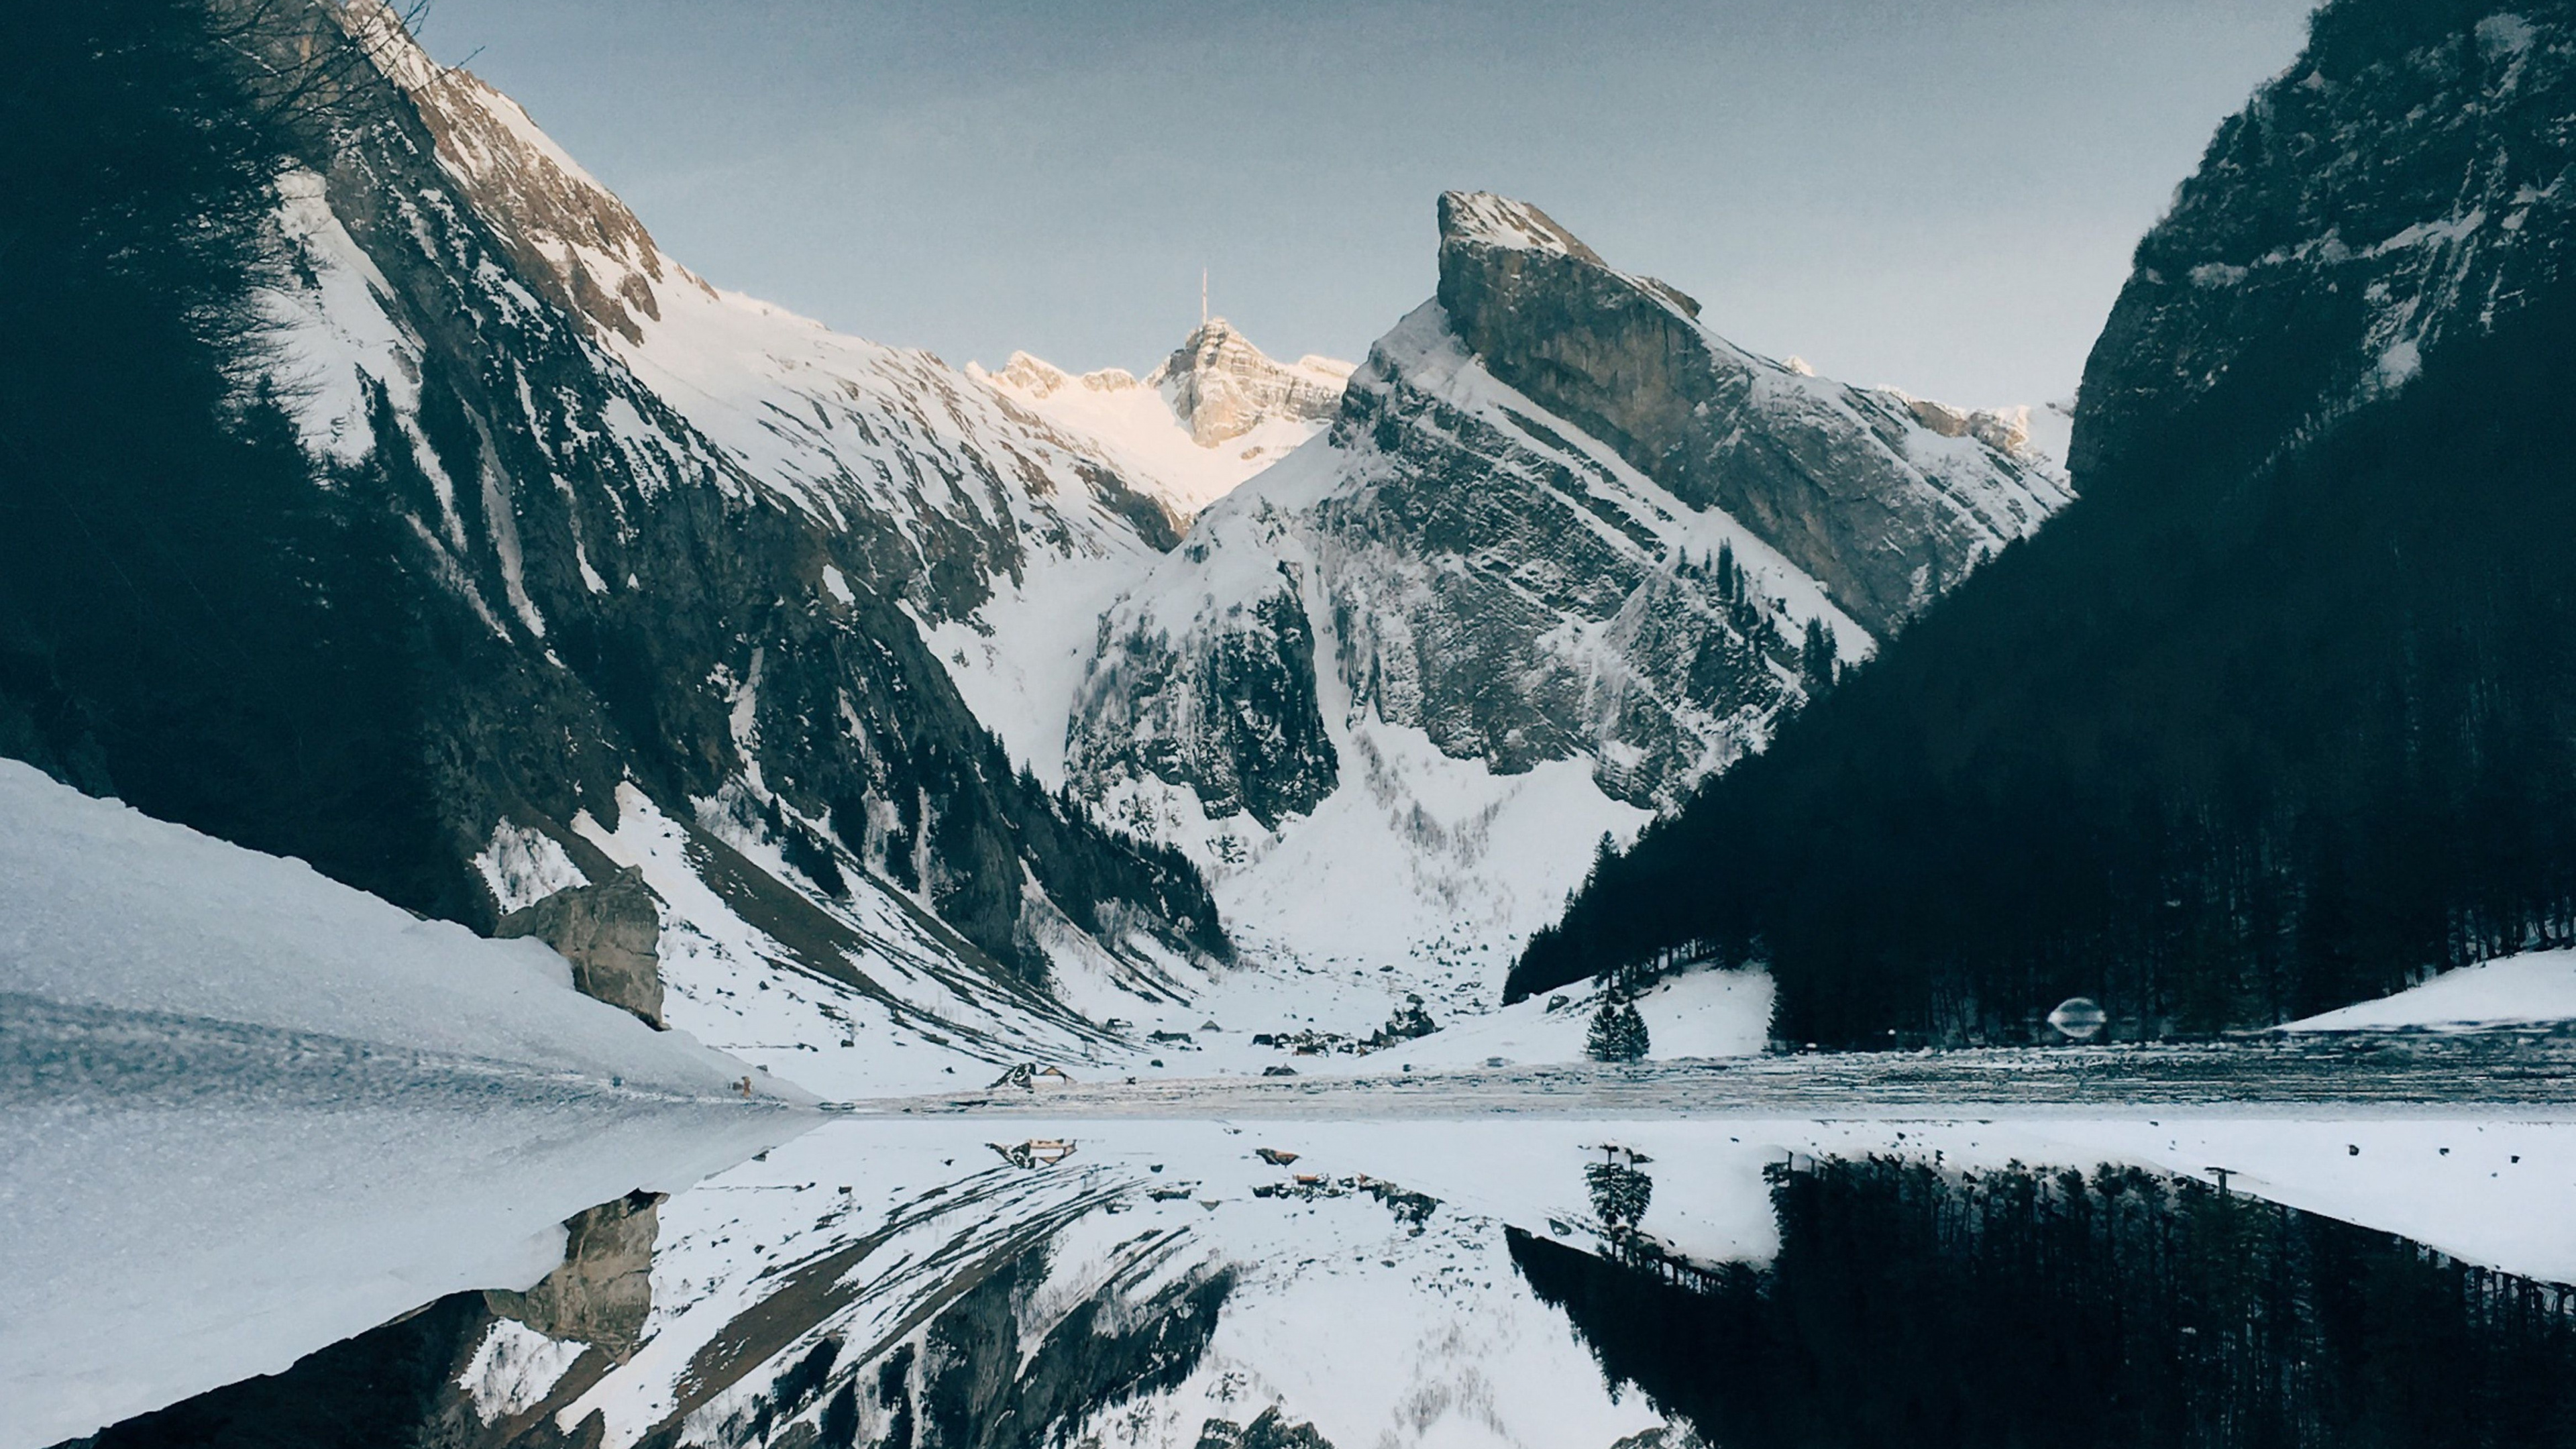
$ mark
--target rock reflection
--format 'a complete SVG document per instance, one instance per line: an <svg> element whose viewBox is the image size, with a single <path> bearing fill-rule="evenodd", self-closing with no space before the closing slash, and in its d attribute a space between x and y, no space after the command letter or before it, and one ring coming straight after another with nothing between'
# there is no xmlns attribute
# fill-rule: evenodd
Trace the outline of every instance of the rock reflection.
<svg viewBox="0 0 2576 1449"><path fill-rule="evenodd" d="M598 1348L615 1362L626 1362L640 1342L651 1305L651 1269L662 1194L638 1192L584 1211L567 1222L566 1261L527 1292L487 1291L485 1298L494 1312L552 1340L574 1342Z"/></svg>

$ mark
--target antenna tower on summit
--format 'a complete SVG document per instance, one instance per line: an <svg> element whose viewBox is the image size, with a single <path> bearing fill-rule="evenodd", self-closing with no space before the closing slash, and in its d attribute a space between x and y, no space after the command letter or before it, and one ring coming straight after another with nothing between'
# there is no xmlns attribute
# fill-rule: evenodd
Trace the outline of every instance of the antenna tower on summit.
<svg viewBox="0 0 2576 1449"><path fill-rule="evenodd" d="M1202 271L1201 326L1205 326L1208 320L1209 311L1208 300L1208 271L1204 266Z"/></svg>

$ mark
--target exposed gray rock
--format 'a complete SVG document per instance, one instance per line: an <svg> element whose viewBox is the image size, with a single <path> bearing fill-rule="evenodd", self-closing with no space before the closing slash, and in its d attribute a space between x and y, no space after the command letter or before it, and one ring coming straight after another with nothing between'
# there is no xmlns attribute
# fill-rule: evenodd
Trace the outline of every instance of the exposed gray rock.
<svg viewBox="0 0 2576 1449"><path fill-rule="evenodd" d="M1349 366L1310 356L1293 366L1273 362L1221 317L1204 322L1144 380L1145 385L1159 388L1200 447L1208 447L1242 435L1270 418L1315 422L1331 418L1341 401L1339 382Z"/></svg>
<svg viewBox="0 0 2576 1449"><path fill-rule="evenodd" d="M659 969L660 904L637 870L629 867L602 884L565 888L502 918L494 934L502 938L533 936L548 943L572 965L575 986L586 995L629 1011L660 1030L664 988Z"/></svg>
<svg viewBox="0 0 2576 1449"><path fill-rule="evenodd" d="M1663 282L1618 272L1535 207L1486 194L1448 193L1441 198L1440 302L1455 333L1494 376L1583 430L1693 507L1722 509L1754 529L1806 574L1829 587L1846 612L1882 639L2005 542L2028 532L2070 496L2050 465L2018 451L2010 429L1991 414L1982 427L1954 408L1932 411L1901 395L1829 384L1734 347L1699 325L1699 304ZM1965 440L1974 447L1942 448L1933 440Z"/></svg>
<svg viewBox="0 0 2576 1449"><path fill-rule="evenodd" d="M1588 756L1604 793L1656 808L1760 743L1774 718L1818 682L1807 629L1816 625L1826 655L1857 659L2004 543L2028 533L2071 496L2054 464L2029 452L2018 419L1845 386L1737 349L1697 324L1698 304L1664 283L1619 272L1537 209L1486 194L1443 196L1440 295L1376 344L1345 390L1326 451L1296 456L1205 513L1187 542L1109 614L1069 732L1072 778L1097 799L1144 775L1193 790L1210 817L1248 809L1265 827L1330 795L1342 779L1323 700L1425 732L1441 751L1512 775L1551 760ZM1309 670L1299 652L1311 638L1324 656Z"/></svg>
<svg viewBox="0 0 2576 1449"><path fill-rule="evenodd" d="M2285 436L2309 436L2342 413L2402 385L2450 338L2480 336L2567 276L2576 218L2576 69L2563 60L2576 40L2576 17L2564 1L2372 7L2341 0L2318 11L2305 55L2221 127L2167 215L2138 246L2135 267L2088 361L2068 462L2080 479L2152 448L2223 379L2261 378L2261 392L2235 409L2268 408L2268 415L2194 419L2192 428L2224 427L2264 450Z"/></svg>
<svg viewBox="0 0 2576 1449"><path fill-rule="evenodd" d="M1070 759L1078 778L1097 780L1118 774L1148 774L1195 790L1211 817L1246 811L1269 827L1287 815L1312 810L1338 783L1338 760L1326 733L1317 693L1315 642L1293 565L1281 561L1260 593L1228 609L1205 630L1176 639L1142 618L1104 618L1101 654L1119 660L1118 667L1095 670L1076 709L1080 728Z"/></svg>
<svg viewBox="0 0 2576 1449"><path fill-rule="evenodd" d="M489 1291L484 1295L492 1313L518 1321L551 1339L589 1344L623 1364L639 1346L651 1307L651 1268L662 1194L641 1192L587 1209L565 1222L567 1240L564 1262L526 1292Z"/></svg>

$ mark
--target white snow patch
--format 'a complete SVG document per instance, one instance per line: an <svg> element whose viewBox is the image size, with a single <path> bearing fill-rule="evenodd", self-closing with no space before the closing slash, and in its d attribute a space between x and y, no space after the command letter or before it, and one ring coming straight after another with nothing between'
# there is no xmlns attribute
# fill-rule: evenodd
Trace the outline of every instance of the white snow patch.
<svg viewBox="0 0 2576 1449"><path fill-rule="evenodd" d="M2382 353L2377 364L2377 377L2383 387L2391 389L2400 387L2421 373L2422 357L2419 343L2413 339L2401 339L2389 345Z"/></svg>
<svg viewBox="0 0 2576 1449"><path fill-rule="evenodd" d="M261 301L272 327L266 341L277 352L277 366L264 370L282 384L283 399L307 451L345 466L365 459L375 446L367 410L367 382L383 384L397 412L406 414L418 405L418 343L386 310L392 286L331 210L322 175L296 167L277 178L277 225L286 244L295 250L311 280L308 287L263 293Z"/></svg>
<svg viewBox="0 0 2576 1449"><path fill-rule="evenodd" d="M2528 51L2536 37L2532 22L2517 14L2501 13L2482 18L2475 27L2475 33L2483 50L2491 57L2520 57Z"/></svg>
<svg viewBox="0 0 2576 1449"><path fill-rule="evenodd" d="M1669 976L1641 992L1635 1002L1650 1034L1649 1060L1711 1059L1761 1054L1768 1045L1776 991L1765 971L1702 969ZM1354 1059L1364 1070L1379 1072L1407 1067L1477 1067L1499 1055L1514 1066L1584 1061L1590 1024L1601 995L1597 987L1532 998L1398 1048ZM1549 1003L1560 998L1566 1004L1551 1010Z"/></svg>
<svg viewBox="0 0 2576 1449"><path fill-rule="evenodd" d="M504 820L496 824L490 843L473 860L503 915L521 909L561 890L589 883L562 845L541 831Z"/></svg>
<svg viewBox="0 0 2576 1449"><path fill-rule="evenodd" d="M2449 971L2415 987L2375 1001L2360 1003L2285 1024L2283 1031L2347 1031L2404 1028L2467 1028L2576 1020L2576 949L2527 953Z"/></svg>
<svg viewBox="0 0 2576 1449"><path fill-rule="evenodd" d="M610 1077L684 1093L721 1092L740 1067L680 1033L657 1033L627 1013L574 992L563 958L534 940L490 941L454 923L422 918L325 878L300 861L258 854L75 792L19 762L0 759L0 988L72 1006L167 1013Z"/></svg>
<svg viewBox="0 0 2576 1449"><path fill-rule="evenodd" d="M516 1321L504 1318L494 1323L456 1383L469 1394L479 1420L486 1425L520 1414L542 1401L589 1346L578 1341L555 1341Z"/></svg>
<svg viewBox="0 0 2576 1449"><path fill-rule="evenodd" d="M537 941L488 942L451 923L426 922L287 860L257 854L71 791L18 762L0 760L0 992L9 1020L0 1044L0 1344L0 1449L33 1449L289 1363L450 1291L532 1285L561 1259L565 1217L638 1188L672 1190L805 1126L807 1119L729 1096L742 1065L573 991L565 962Z"/></svg>

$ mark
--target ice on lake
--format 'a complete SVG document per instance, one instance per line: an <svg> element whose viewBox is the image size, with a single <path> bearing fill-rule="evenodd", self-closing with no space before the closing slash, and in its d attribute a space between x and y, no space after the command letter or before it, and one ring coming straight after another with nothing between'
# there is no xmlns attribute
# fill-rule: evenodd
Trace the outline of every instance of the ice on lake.
<svg viewBox="0 0 2576 1449"><path fill-rule="evenodd" d="M2458 1117L1831 1121L1744 1116L1632 1122L1513 1117L1458 1121L836 1119L684 1188L611 1197L568 1218L552 1265L484 1292L423 1292L426 1310L313 1354L283 1376L224 1389L109 1429L99 1446L235 1441L208 1426L277 1423L280 1404L383 1441L494 1444L1345 1446L1478 1444L1646 1446L1892 1442L1927 1421L1951 1441L2343 1442L2371 1424L2387 1443L2504 1442L2576 1404L2576 1237L2564 1209L2576 1187L2576 1126ZM134 1350L147 1355L168 1331L131 1307Z"/></svg>

